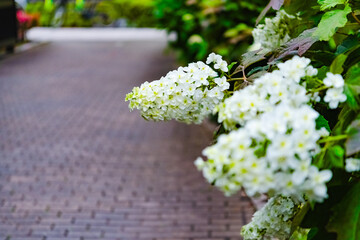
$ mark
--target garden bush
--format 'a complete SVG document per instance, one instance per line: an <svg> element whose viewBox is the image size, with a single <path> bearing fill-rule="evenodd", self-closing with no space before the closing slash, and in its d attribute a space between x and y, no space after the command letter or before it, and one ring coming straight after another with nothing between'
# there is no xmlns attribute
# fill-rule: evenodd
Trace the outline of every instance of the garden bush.
<svg viewBox="0 0 360 240"><path fill-rule="evenodd" d="M245 1L241 0L224 1L220 0L201 0L197 1L191 0L186 1L168 0L155 0L155 17L157 18L159 27L165 29L169 32L175 32L177 36L176 40L170 45L177 50L179 58L182 62L190 62L194 60L204 60L209 53L214 51L222 55L227 61L235 60L240 54L244 53L252 42L251 31L255 23L257 17L262 10L262 6L266 4L266 0Z"/></svg>
<svg viewBox="0 0 360 240"><path fill-rule="evenodd" d="M203 151L203 156L196 159L195 164L209 183L220 189L227 197L243 189L252 198L265 193L269 198L267 204L255 213L251 222L242 227L241 234L245 240L273 239L360 240L360 19L360 5L358 1L334 0L271 0L261 13L259 19L263 18L270 8L278 11L272 16L267 18L253 30L254 51L249 51L238 58L238 62L227 63L221 55L210 53L205 62L197 61L170 72L159 80L142 84L126 96L130 109L138 109L146 120L160 121L173 119L187 123L201 123L209 113L215 113L219 124L214 143Z"/></svg>

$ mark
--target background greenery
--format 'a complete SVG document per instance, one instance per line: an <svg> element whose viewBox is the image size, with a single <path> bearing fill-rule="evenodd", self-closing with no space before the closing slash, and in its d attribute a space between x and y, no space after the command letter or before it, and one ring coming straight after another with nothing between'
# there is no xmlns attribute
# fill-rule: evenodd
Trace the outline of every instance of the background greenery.
<svg viewBox="0 0 360 240"><path fill-rule="evenodd" d="M252 42L251 32L256 20L256 19L268 1L264 0L255 0L251 1L245 0L189 0L185 1L171 0L155 0L155 16L158 21L158 27L166 29L169 32L175 32L177 36L176 40L170 44L178 51L179 59L185 62L191 62L195 60L204 60L209 53L214 52L223 55L227 61L238 60L239 56L246 51Z"/></svg>
<svg viewBox="0 0 360 240"><path fill-rule="evenodd" d="M45 7L43 0L38 1L27 4L25 11L28 13L40 15L39 26L46 26L77 27L108 26L116 26L116 20L121 19L126 20L126 26L135 27L155 27L155 20L153 16L153 0L138 0L134 1L130 0L105 0L97 2L92 2L86 1L84 7L80 9L76 6L74 2L69 2L63 10L59 5L55 4Z"/></svg>

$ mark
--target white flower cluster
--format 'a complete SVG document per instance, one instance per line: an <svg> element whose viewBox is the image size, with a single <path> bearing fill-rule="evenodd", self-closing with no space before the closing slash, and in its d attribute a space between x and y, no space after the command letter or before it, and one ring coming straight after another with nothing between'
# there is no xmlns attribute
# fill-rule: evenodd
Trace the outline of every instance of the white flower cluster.
<svg viewBox="0 0 360 240"><path fill-rule="evenodd" d="M360 159L352 158L348 158L347 160L346 158L345 166L345 170L348 172L355 172L360 171Z"/></svg>
<svg viewBox="0 0 360 240"><path fill-rule="evenodd" d="M270 51L275 49L279 47L291 39L290 34L291 36L291 31L289 27L290 23L297 17L287 14L284 10L279 10L276 15L273 19L267 18L265 20L265 24L260 24L254 29L252 33L254 40L254 45L259 47L266 51Z"/></svg>
<svg viewBox="0 0 360 240"><path fill-rule="evenodd" d="M286 103L290 106L296 108L308 102L310 98L307 94L305 86L299 84L302 78L306 76L313 76L317 74L317 70L310 65L309 66L310 60L306 58L295 56L292 59L277 65L279 69L264 75L256 80L254 84L234 93L232 97L228 98L221 104L216 107L215 112L218 112L218 121L223 122L226 129L235 129L237 124L243 125L249 120L253 119L259 114L270 111L274 108L276 104L282 103Z"/></svg>
<svg viewBox="0 0 360 240"><path fill-rule="evenodd" d="M159 80L144 83L139 87L135 87L126 97L126 101L130 101L129 107L131 110L136 108L140 110L143 117L148 120L151 119L156 121L176 119L176 120L187 123L201 123L204 118L214 110L215 106L224 98L224 91L228 89L230 85L227 81L225 77L219 77L217 72L203 62L200 61L195 63L191 63L186 67L181 67L176 70L170 72ZM219 69L223 71L227 70L227 63L221 59L221 55L209 54L208 62L215 62L214 68Z"/></svg>
<svg viewBox="0 0 360 240"><path fill-rule="evenodd" d="M324 99L325 102L329 103L329 108L334 109L338 107L339 102L343 102L346 101L346 95L343 94L344 88L344 81L343 77L339 74L333 74L329 72L326 74L326 78L322 82L329 88L326 92Z"/></svg>
<svg viewBox="0 0 360 240"><path fill-rule="evenodd" d="M245 240L274 239L274 238L282 240L283 239L288 239L291 232L292 219L298 211L299 206L292 201L291 198L287 197L278 196L276 197L270 198L266 205L261 209L254 214L251 222L243 227L241 233Z"/></svg>
<svg viewBox="0 0 360 240"><path fill-rule="evenodd" d="M319 171L317 167L311 165L312 158L319 150L318 141L323 131L316 130L315 120L320 115L309 106L305 105L296 108L284 103L275 106L272 111L267 112L252 120L247 122L244 127L226 134L219 136L217 143L203 150L203 154L209 159L205 162L199 157L194 164L202 171L205 178L223 191L227 196L235 193L243 187L248 195L253 196L259 193L280 194L286 196L291 196L301 200L305 194L309 200L321 202L327 195L326 182L330 180L333 173L329 170Z"/></svg>

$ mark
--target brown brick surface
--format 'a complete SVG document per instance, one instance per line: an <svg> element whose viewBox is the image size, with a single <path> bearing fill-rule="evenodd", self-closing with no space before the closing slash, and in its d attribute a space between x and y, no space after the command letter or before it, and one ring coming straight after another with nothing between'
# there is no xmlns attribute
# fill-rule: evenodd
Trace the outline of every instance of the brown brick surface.
<svg viewBox="0 0 360 240"><path fill-rule="evenodd" d="M252 209L249 199L241 195L227 198L209 185L193 165L194 160L211 140L212 132L203 126L190 126L176 122L156 123L144 121L137 112L130 113L124 100L126 93L141 82L158 78L175 67L173 57L162 55L163 43L65 43L49 44L30 51L2 59L0 63L0 239L15 240L56 240L60 239L77 240L99 239L112 240L201 240L238 240L240 228L251 215Z"/></svg>

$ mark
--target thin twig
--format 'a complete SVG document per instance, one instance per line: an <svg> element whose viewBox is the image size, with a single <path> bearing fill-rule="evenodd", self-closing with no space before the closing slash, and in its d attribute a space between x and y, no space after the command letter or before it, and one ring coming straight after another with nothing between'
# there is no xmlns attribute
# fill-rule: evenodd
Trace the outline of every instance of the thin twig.
<svg viewBox="0 0 360 240"><path fill-rule="evenodd" d="M360 21L356 16L354 12L351 12L351 13L353 17L356 21L356 22L360 24Z"/></svg>
<svg viewBox="0 0 360 240"><path fill-rule="evenodd" d="M243 75L243 78L244 82L248 83L245 73L245 67L243 66L241 66L242 71Z"/></svg>

